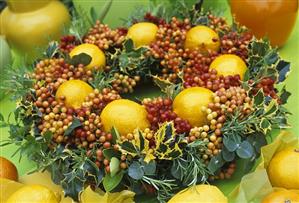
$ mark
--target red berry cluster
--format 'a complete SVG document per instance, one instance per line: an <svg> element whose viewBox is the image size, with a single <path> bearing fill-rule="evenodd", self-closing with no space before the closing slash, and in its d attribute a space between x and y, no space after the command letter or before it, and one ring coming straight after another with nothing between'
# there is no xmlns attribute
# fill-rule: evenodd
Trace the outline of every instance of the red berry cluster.
<svg viewBox="0 0 299 203"><path fill-rule="evenodd" d="M66 36L62 36L60 39L59 47L62 52L69 53L75 46L79 44L79 42L74 35L64 35Z"/></svg>
<svg viewBox="0 0 299 203"><path fill-rule="evenodd" d="M263 89L264 94L267 96L269 96L275 99L278 99L278 94L277 96L276 90L274 86L275 84L275 80L272 80L274 79L267 77L265 77L261 79L260 82L255 85L254 88L253 92L256 93L261 89ZM251 80L250 79L249 83L253 83L255 81Z"/></svg>
<svg viewBox="0 0 299 203"><path fill-rule="evenodd" d="M144 20L147 21L151 22L158 25L162 25L166 23L164 19L157 17L148 12L144 15Z"/></svg>
<svg viewBox="0 0 299 203"><path fill-rule="evenodd" d="M159 128L159 124L161 124L167 121L174 121L174 125L176 129L176 132L180 133L189 132L191 128L191 126L189 122L177 116L177 115L174 111L173 113L172 105L173 101L169 98L163 98L159 97L154 99L150 99L148 98L143 100L142 103L145 107L148 113L147 118L149 121L151 125L151 129L153 130L157 130Z"/></svg>

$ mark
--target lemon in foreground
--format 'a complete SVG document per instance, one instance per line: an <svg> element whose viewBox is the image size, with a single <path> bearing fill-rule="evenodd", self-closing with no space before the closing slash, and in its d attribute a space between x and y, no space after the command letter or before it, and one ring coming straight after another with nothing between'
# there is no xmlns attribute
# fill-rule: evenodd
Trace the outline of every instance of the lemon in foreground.
<svg viewBox="0 0 299 203"><path fill-rule="evenodd" d="M3 157L0 157L0 178L4 178L16 181L18 181L18 173L16 168L14 164L10 161Z"/></svg>
<svg viewBox="0 0 299 203"><path fill-rule="evenodd" d="M193 50L197 48L202 52L213 51L218 51L220 46L220 39L218 35L215 31L210 28L206 26L199 25L192 28L187 32L186 37L185 43L184 45L185 49L189 49Z"/></svg>
<svg viewBox="0 0 299 203"><path fill-rule="evenodd" d="M142 22L132 25L129 29L127 35L128 38L132 39L135 48L138 48L142 46L146 46L148 45L155 40L157 31L158 31L158 26L153 23L147 22Z"/></svg>
<svg viewBox="0 0 299 203"><path fill-rule="evenodd" d="M125 99L121 99L110 102L105 108L104 108L100 116L103 126L105 131L109 132L113 126L118 130L120 134L125 136L129 133L131 133L137 128L141 130L143 130L148 127L149 127L149 123L147 119L147 113L144 107L141 105L135 102Z"/></svg>
<svg viewBox="0 0 299 203"><path fill-rule="evenodd" d="M218 56L216 59L215 58L212 62L210 66L211 69L215 69L216 70L218 75L228 76L231 75L231 76L235 75L239 75L241 80L243 80L244 76L245 73L247 69L247 65L245 63L239 56L231 54L226 54Z"/></svg>
<svg viewBox="0 0 299 203"><path fill-rule="evenodd" d="M19 189L11 195L8 199L6 203L53 203L57 203L59 202L56 197L54 193L54 192L43 186L39 185L28 185Z"/></svg>
<svg viewBox="0 0 299 203"><path fill-rule="evenodd" d="M58 89L56 93L56 100L64 100L65 105L68 107L78 108L81 106L85 99L88 95L89 94L93 92L93 88L85 82L80 80L70 80L62 83L58 88Z"/></svg>
<svg viewBox="0 0 299 203"><path fill-rule="evenodd" d="M169 200L168 203L184 203L182 202L189 203L228 203L227 199L224 195L217 187L209 185L201 184L203 185L197 185L183 190L178 193Z"/></svg>
<svg viewBox="0 0 299 203"><path fill-rule="evenodd" d="M269 178L273 186L278 187L282 187L288 189L299 189L299 148L293 147L287 147L287 148L275 154L271 161L270 162L268 168L268 172Z"/></svg>
<svg viewBox="0 0 299 203"><path fill-rule="evenodd" d="M293 203L299 203L299 193L293 192L295 191L285 190L279 190L281 191L276 191L269 194L262 200L262 203L284 203L288 202Z"/></svg>
<svg viewBox="0 0 299 203"><path fill-rule="evenodd" d="M99 67L102 70L106 63L105 55L102 50L97 47L96 45L92 44L85 43L77 46L73 49L71 50L70 55L72 57L73 57L82 53L84 53L88 55L92 58L91 62L86 66L86 68L91 69L95 67Z"/></svg>
<svg viewBox="0 0 299 203"><path fill-rule="evenodd" d="M195 126L202 126L207 123L206 117L206 113L202 111L202 107L208 105L212 100L213 93L211 90L201 87L191 87L180 92L175 98L173 104L173 108L175 113L181 118L188 120L190 124L194 127Z"/></svg>

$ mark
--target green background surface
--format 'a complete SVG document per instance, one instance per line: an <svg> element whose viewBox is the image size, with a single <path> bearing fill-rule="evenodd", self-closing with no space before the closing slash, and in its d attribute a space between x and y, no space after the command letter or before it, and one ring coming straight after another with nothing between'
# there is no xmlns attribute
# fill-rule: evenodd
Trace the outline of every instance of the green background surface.
<svg viewBox="0 0 299 203"><path fill-rule="evenodd" d="M296 25L287 43L281 48L279 50L281 57L286 60L291 62L291 66L292 72L290 73L286 83L287 88L292 94L286 106L292 114L289 120L292 126L289 130L298 135L299 135L299 77L299 20L297 20ZM115 0L112 5L111 9L105 19L105 23L106 23L113 27L120 26L123 22L120 18L126 18L136 7L136 5L147 6L148 2L147 0ZM8 158L16 164L20 175L24 174L30 170L35 164L24 158L20 161L18 155L11 157L17 148L12 145L11 145L0 148L0 155ZM227 194L239 183L243 173L240 167L230 180L222 181L216 183L225 194ZM219 10L219 8L230 23L231 17L229 7L226 0L209 0L205 2L205 7ZM94 6L97 11L100 11L105 2L106 1L92 1L74 0L75 5L83 8L88 12L90 7ZM11 101L7 97L0 102L0 112L6 117L15 109L15 103ZM145 96L151 96L156 95L158 91L153 91L151 88L143 87L137 91L134 96L141 98ZM8 135L8 129L2 128L0 130L1 140L7 139ZM276 135L280 131L275 131L271 134Z"/></svg>

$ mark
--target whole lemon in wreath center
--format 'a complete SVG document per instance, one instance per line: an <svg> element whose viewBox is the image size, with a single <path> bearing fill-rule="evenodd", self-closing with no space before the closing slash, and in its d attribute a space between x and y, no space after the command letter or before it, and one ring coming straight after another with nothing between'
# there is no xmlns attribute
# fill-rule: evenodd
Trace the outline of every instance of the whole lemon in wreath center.
<svg viewBox="0 0 299 203"><path fill-rule="evenodd" d="M63 82L58 88L58 90L56 92L56 100L58 101L63 100L66 106L68 107L79 108L82 104L87 96L91 93L93 92L93 88L85 82L81 80L70 80Z"/></svg>
<svg viewBox="0 0 299 203"><path fill-rule="evenodd" d="M111 132L112 127L115 127L121 135L125 136L129 133L131 133L137 128L141 130L143 130L148 127L150 126L149 122L147 119L147 113L144 107L141 105L135 102L125 99L121 99L110 102L106 107L105 107L101 113L100 117L105 131L109 132L110 130Z"/></svg>
<svg viewBox="0 0 299 203"><path fill-rule="evenodd" d="M271 161L270 162L268 168L268 174L272 185L276 187L282 187L288 189L295 189L299 190L299 148L297 147L287 147L287 148L275 154Z"/></svg>
<svg viewBox="0 0 299 203"><path fill-rule="evenodd" d="M39 185L29 185L22 187L15 192L8 198L6 203L57 203L59 202L53 191L43 186Z"/></svg>
<svg viewBox="0 0 299 203"><path fill-rule="evenodd" d="M175 98L173 104L173 108L175 113L180 117L189 121L189 122L193 127L196 126L202 126L207 123L205 122L207 121L206 117L206 113L202 111L202 107L207 105L211 102L212 102L213 93L211 90L201 87L192 87L184 90L179 93Z"/></svg>

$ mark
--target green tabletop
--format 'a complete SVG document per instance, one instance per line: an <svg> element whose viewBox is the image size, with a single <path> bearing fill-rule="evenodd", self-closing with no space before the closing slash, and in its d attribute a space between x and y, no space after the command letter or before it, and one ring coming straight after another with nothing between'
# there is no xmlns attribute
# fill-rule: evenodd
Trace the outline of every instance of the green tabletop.
<svg viewBox="0 0 299 203"><path fill-rule="evenodd" d="M299 49L299 23L298 19L296 25L286 45L279 49L281 57L288 61L290 61L292 70L286 82L287 88L292 94L286 106L292 114L289 120L292 126L289 130L299 135L299 80L299 59L298 55ZM113 27L122 25L122 21L121 18L125 18L134 10L136 5L146 6L149 2L146 0L115 0L112 5L112 7L105 19L105 22ZM4 156L13 161L16 165L20 174L20 175L24 174L35 165L24 157L20 162L18 155L11 157L11 155L17 150L16 146L11 145L0 148L0 156ZM242 176L242 171L238 170L231 179L220 183L216 183L224 193L228 194L239 182ZM85 1L81 0L74 0L76 6L79 6L88 11L91 6L95 6L96 10L100 10L105 1L101 1L89 0ZM6 117L15 109L15 103L11 101L6 96L0 103L0 112ZM224 10L223 14L227 17L229 21L231 20L230 11L226 0L214 0L213 5ZM1 140L7 139L8 135L8 129L2 128L0 130ZM210 5L204 5L207 7L212 6ZM273 134L278 132L276 130Z"/></svg>

